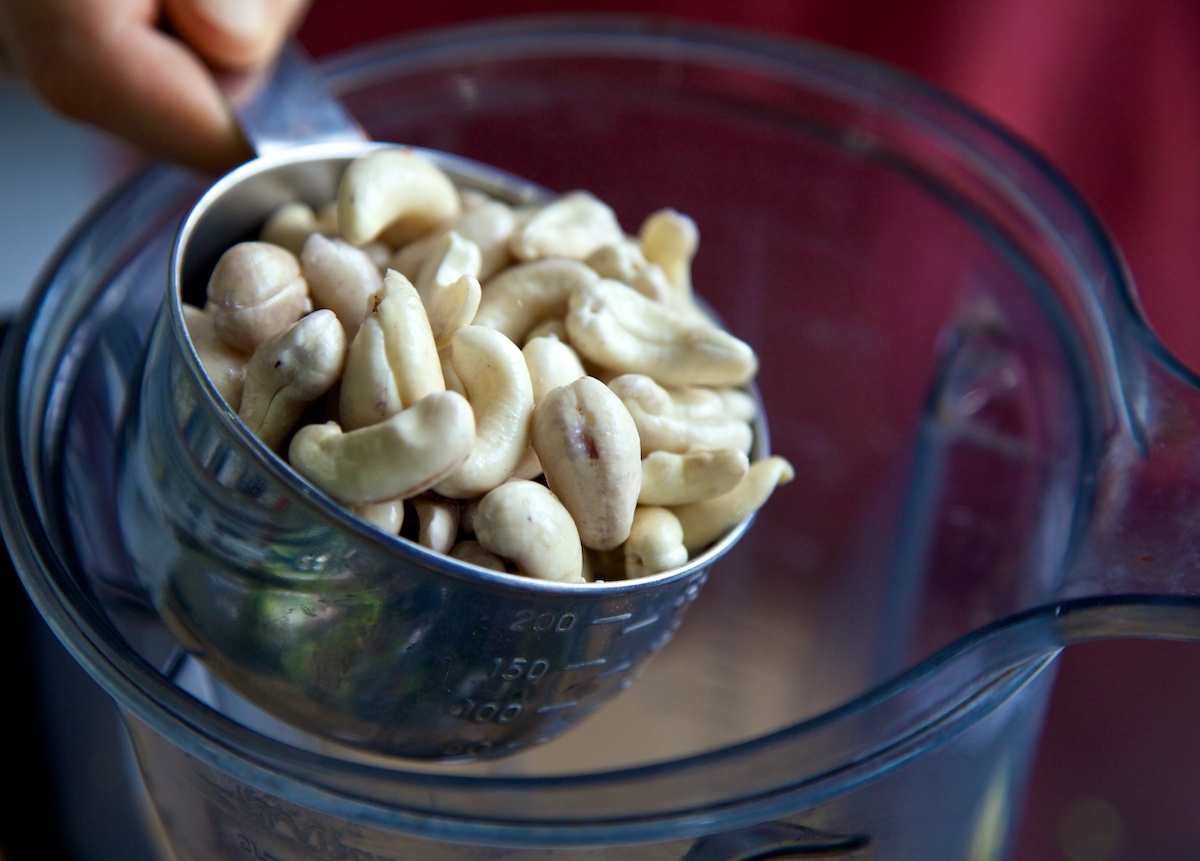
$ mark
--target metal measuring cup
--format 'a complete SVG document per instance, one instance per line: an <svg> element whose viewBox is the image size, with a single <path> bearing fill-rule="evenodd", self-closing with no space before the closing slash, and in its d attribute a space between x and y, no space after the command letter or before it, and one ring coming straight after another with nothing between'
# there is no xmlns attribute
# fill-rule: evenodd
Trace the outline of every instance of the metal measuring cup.
<svg viewBox="0 0 1200 861"><path fill-rule="evenodd" d="M683 568L637 581L563 585L483 570L374 529L316 490L258 441L222 400L198 360L182 318L182 302L190 296L198 305L208 273L223 250L253 234L279 204L299 199L316 206L333 198L342 172L351 161L384 144L368 142L338 103L325 95L311 68L289 45L271 76L236 106L259 157L216 182L185 218L172 251L170 288L154 324L139 385L133 391L118 451L117 504L123 539L140 581L171 630L217 677L258 707L319 738L380 754L422 758L467 758L501 755L557 735L631 683L644 660L668 641L706 578L706 571L746 530L745 522ZM500 170L441 153L428 153L458 184L516 204L546 200L549 192ZM758 426L755 457L766 451L765 427Z"/></svg>

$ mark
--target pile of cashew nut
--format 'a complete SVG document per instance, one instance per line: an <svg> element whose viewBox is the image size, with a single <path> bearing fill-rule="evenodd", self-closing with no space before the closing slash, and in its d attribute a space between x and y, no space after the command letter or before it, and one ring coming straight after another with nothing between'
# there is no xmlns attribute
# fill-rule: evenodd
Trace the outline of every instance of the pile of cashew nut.
<svg viewBox="0 0 1200 861"><path fill-rule="evenodd" d="M318 209L295 201L270 215L257 240L238 243L224 253L211 274L204 308L184 305L185 326L201 363L226 403L264 444L285 457L295 471L355 514L381 528L475 565L564 583L638 578L678 568L756 510L794 470L778 455L751 461L757 404L746 388L759 367L753 349L718 326L693 300L690 270L699 239L694 221L668 208L649 215L634 236L625 233L611 208L587 192L571 192L541 206L515 207L457 185L435 163L408 148L381 148L347 166L335 200Z"/></svg>

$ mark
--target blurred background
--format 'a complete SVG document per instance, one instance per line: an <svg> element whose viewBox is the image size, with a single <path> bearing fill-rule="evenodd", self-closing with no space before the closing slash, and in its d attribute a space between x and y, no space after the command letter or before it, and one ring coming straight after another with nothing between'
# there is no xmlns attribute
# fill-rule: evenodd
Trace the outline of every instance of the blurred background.
<svg viewBox="0 0 1200 861"><path fill-rule="evenodd" d="M568 11L602 11L665 15L819 41L875 57L943 87L1005 124L1039 148L1090 201L1126 255L1145 313L1164 342L1188 367L1200 368L1200 6L1191 0L1013 0L967 4L950 0L856 3L795 0L616 2L439 0L438 4L391 4L366 0L316 0L298 36L318 58L401 32L487 16ZM1063 659L1014 854L1016 861L1152 861L1200 856L1200 646L1150 642L1119 642L1075 647ZM134 797L123 783L121 749L76 749L57 741L54 725L83 714L110 721L106 704L34 616L14 576L6 570L0 595L0 633L12 683L4 711L34 738L55 738L55 744L6 745L0 846L10 859L90 859L88 829L95 829L134 858L143 840L128 811ZM39 271L87 208L140 166L140 156L111 139L55 118L12 81L0 81L0 288L0 319L12 320ZM99 799L79 796L79 784L112 781L112 792Z"/></svg>

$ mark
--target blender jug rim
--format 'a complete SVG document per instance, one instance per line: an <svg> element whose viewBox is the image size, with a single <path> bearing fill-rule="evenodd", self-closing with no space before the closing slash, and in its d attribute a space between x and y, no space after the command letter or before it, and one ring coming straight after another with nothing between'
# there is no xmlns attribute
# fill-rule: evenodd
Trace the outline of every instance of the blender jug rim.
<svg viewBox="0 0 1200 861"><path fill-rule="evenodd" d="M785 746L821 732L833 732L850 717L866 721L870 711L901 697L917 702L924 695L923 721L874 728L876 744L858 761L816 770L779 765L764 769L775 782L767 792L732 794L706 778L688 807L650 810L643 797L636 816L625 811L630 836L655 817L678 817L698 834L703 811L727 806L784 804L794 792L836 793L872 776L946 736L931 729L952 715L956 729L985 714L990 703L1013 695L1061 645L1054 623L1064 616L1064 606L1039 607L971 634L879 686L827 712L778 731L714 751L607 772L508 777L397 770L347 762L266 738L195 702L124 645L112 623L69 570L47 522L44 484L48 479L39 444L46 415L28 415L29 408L47 407L54 373L25 361L32 355L57 364L55 352L70 336L69 325L46 315L55 298L70 288L62 273L78 268L82 245L120 207L145 195L162 203L191 182L176 171L155 168L136 178L95 208L46 272L3 349L4 420L0 426L0 474L13 492L3 505L2 528L27 589L59 638L124 708L165 736L221 768L247 770L261 786L282 774L312 783L315 798L328 791L369 819L378 808L338 784L347 775L445 789L454 800L481 788L525 798L524 792L598 791L603 784L619 790L633 781L685 783L696 770L714 769L739 778L774 759ZM469 51L473 42L500 43L513 54L535 44L541 52L578 40L611 39L615 45L641 44L646 52L665 38L682 51L694 43L721 56L731 55L843 90L861 90L892 109L919 116L934 109L996 150L972 155L990 162L989 155L1001 154L1042 184L1017 196L1040 214L1044 195L1084 232L1073 239L1100 269L1104 297L1081 296L1091 313L1108 389L1098 397L1120 414L1127 408L1120 383L1111 373L1125 368L1110 329L1116 312L1157 359L1183 377L1192 377L1160 345L1138 315L1123 264L1101 225L1066 180L1027 144L947 94L879 64L826 48L690 25L623 18L567 17L462 26L395 40L339 57L323 65L335 91L351 88L430 53ZM964 684L947 697L933 682L949 670L962 672ZM1001 641L1004 647L987 653L992 676L981 676L975 657L981 644ZM614 801L602 824L609 835L621 815ZM564 812L564 821L586 832L589 819ZM1149 597L1147 606L1172 608L1180 599ZM454 812L444 808L436 814L455 820ZM519 813L507 813L510 821L520 824ZM1022 638L1005 636L1019 628Z"/></svg>

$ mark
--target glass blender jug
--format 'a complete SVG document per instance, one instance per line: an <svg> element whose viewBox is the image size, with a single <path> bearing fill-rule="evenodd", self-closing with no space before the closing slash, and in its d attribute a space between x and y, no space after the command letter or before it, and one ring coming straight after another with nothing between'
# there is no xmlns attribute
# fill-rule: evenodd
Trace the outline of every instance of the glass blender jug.
<svg viewBox="0 0 1200 861"><path fill-rule="evenodd" d="M589 188L631 224L665 204L693 216L702 236L693 274L698 293L759 353L773 446L798 472L712 572L678 632L627 691L561 739L492 763L434 764L337 752L254 709L179 650L132 583L111 500L118 426L162 292L173 229L203 184L172 168L152 168L100 208L53 265L6 348L4 534L42 616L121 709L166 854L182 859L297 858L620 858L722 861L787 858L1002 858L1061 647L1110 635L1195 638L1196 380L1160 348L1138 315L1121 259L1087 209L1054 171L1018 141L939 92L853 57L793 43L647 21L561 19L467 27L373 46L327 66L329 84L372 135L487 161L554 190Z"/></svg>

